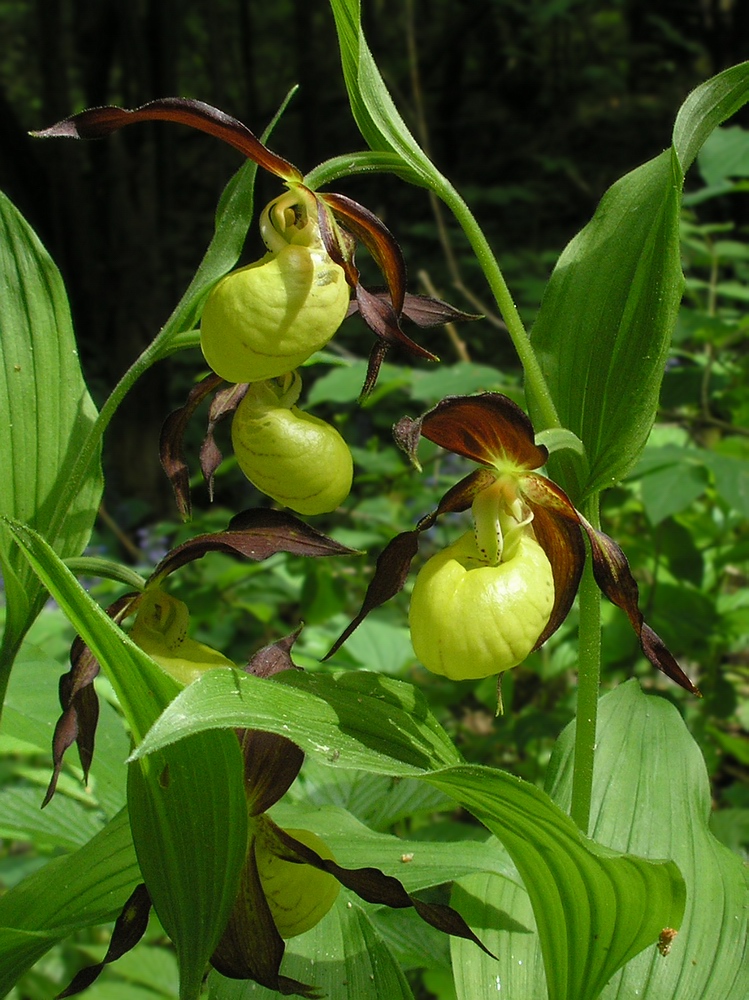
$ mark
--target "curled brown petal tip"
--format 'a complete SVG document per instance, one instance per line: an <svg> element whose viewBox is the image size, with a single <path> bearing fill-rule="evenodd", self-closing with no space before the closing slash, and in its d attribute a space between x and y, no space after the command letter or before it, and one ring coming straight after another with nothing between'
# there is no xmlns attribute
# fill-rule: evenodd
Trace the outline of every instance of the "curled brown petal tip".
<svg viewBox="0 0 749 1000"><path fill-rule="evenodd" d="M578 515L582 526L589 538L593 560L593 570L596 581L607 598L626 613L639 640L644 655L655 667L686 690L700 698L701 693L684 672L663 641L645 621L639 606L639 591L625 555L616 542L604 533L594 528L582 515Z"/></svg>

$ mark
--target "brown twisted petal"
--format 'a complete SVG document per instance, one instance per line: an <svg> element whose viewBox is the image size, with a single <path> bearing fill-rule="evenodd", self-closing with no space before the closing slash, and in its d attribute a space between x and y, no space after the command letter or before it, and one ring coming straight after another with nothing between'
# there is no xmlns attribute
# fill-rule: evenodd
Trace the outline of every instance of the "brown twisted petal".
<svg viewBox="0 0 749 1000"><path fill-rule="evenodd" d="M484 466L507 460L522 468L532 470L541 467L548 457L547 448L535 444L533 426L524 411L504 394L488 392L471 396L451 396L444 399L420 418L422 435L441 447L470 459Z"/></svg>
<svg viewBox="0 0 749 1000"><path fill-rule="evenodd" d="M701 698L701 693L684 672L663 641L645 621L638 605L639 591L625 555L616 542L604 533L594 528L582 515L578 514L580 522L590 541L593 560L593 572L598 585L607 598L626 613L639 640L644 655L658 669L686 690Z"/></svg>
<svg viewBox="0 0 749 1000"><path fill-rule="evenodd" d="M303 862L331 874L344 886L368 902L383 905L396 909L414 907L421 918L427 923L441 931L473 942L487 954L495 958L471 930L457 911L448 905L426 903L409 894L399 880L373 867L354 869L344 868L331 859L324 859L313 850L279 827L266 816L266 821L278 841L278 855L288 860Z"/></svg>
<svg viewBox="0 0 749 1000"><path fill-rule="evenodd" d="M319 196L324 201L334 214L368 249L384 276L387 284L394 312L400 317L403 307L406 284L406 268L402 252L396 240L381 220L366 208L354 200L343 195L331 193L326 193Z"/></svg>
<svg viewBox="0 0 749 1000"><path fill-rule="evenodd" d="M190 472L184 453L184 435L190 419L201 402L222 383L221 377L212 372L191 389L184 405L170 413L162 425L159 444L160 462L172 486L179 512L183 520L189 520L191 513Z"/></svg>
<svg viewBox="0 0 749 1000"><path fill-rule="evenodd" d="M53 772L42 805L43 809L54 795L61 770L65 752L75 742L78 746L79 756L86 781L93 756L95 736L99 713L97 696L92 683L100 671L100 664L89 648L77 635L71 647L70 657L71 667L69 672L60 678L59 691L62 713L56 724L52 742ZM120 597L107 608L106 613L117 623L123 621L133 610L140 598L140 593L129 593Z"/></svg>
<svg viewBox="0 0 749 1000"><path fill-rule="evenodd" d="M74 995L89 987L98 977L106 965L115 961L127 952L133 949L146 931L151 907L151 899L145 884L139 884L128 899L115 923L107 951L101 962L85 967L78 972L67 988L58 994L55 1000L61 1000Z"/></svg>
<svg viewBox="0 0 749 1000"><path fill-rule="evenodd" d="M261 561L278 552L287 552L298 555L315 556L342 555L357 555L361 553L340 544L287 512L264 508L254 508L235 515L225 531L196 536L170 551L157 566L148 581L152 585L158 583L181 566L201 558L211 551L219 551L230 555Z"/></svg>
<svg viewBox="0 0 749 1000"><path fill-rule="evenodd" d="M575 598L584 566L586 552L578 514L563 490L551 481L537 474L528 474L521 479L520 487L524 498L533 512L532 528L551 565L554 582L555 597L550 619L533 648L538 649L561 625L569 613Z"/></svg>
<svg viewBox="0 0 749 1000"><path fill-rule="evenodd" d="M405 583L412 561L417 553L420 533L432 526L442 513L465 511L471 504L476 494L496 480L494 474L488 470L478 469L464 478L443 496L437 508L419 521L415 529L400 534L391 540L378 557L373 577L368 587L360 610L336 641L323 659L328 659L334 654L370 612L381 605L401 591Z"/></svg>

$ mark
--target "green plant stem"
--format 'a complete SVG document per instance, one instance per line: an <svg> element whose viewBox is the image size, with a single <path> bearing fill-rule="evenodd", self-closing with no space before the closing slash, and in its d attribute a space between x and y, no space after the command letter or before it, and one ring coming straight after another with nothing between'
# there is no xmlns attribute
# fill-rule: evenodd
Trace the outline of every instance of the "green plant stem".
<svg viewBox="0 0 749 1000"><path fill-rule="evenodd" d="M535 430L543 430L554 427L560 427L561 423L537 357L533 349L527 332L490 246L478 223L463 199L446 179L442 178L436 192L453 213L467 237L487 280L523 368L526 386L536 402L542 426L537 426Z"/></svg>
<svg viewBox="0 0 749 1000"><path fill-rule="evenodd" d="M600 592L593 575L589 546L586 538L587 559L579 590L578 687L571 808L571 816L583 833L587 834L589 829L596 739L596 727L600 680L601 648ZM595 528L600 526L599 494L594 494L585 503L585 516Z"/></svg>

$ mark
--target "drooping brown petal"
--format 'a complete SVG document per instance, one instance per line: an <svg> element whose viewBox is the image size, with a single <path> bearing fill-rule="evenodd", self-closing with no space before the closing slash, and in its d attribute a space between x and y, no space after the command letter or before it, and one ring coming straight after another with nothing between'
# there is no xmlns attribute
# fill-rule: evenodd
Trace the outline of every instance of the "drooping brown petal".
<svg viewBox="0 0 749 1000"><path fill-rule="evenodd" d="M357 310L378 339L370 355L367 373L360 396L360 401L365 399L373 389L389 346L399 345L414 355L431 360L439 360L432 353L422 348L401 330L400 317L405 295L405 265L400 249L392 236L377 217L354 201L337 195L315 195L318 206L318 221L323 242L330 257L344 269L347 282L354 291L354 305L349 305L348 316ZM362 286L355 260L355 238L336 223L335 216L340 216L370 250L388 282L388 294L373 294ZM338 212L339 204L346 210Z"/></svg>
<svg viewBox="0 0 749 1000"><path fill-rule="evenodd" d="M470 396L448 396L421 417L421 435L442 447L484 465L491 465L498 461L508 461L522 468L532 470L541 467L549 456L546 448L535 445L533 425L521 408L505 395L493 391Z"/></svg>
<svg viewBox="0 0 749 1000"><path fill-rule="evenodd" d="M414 419L406 416L398 421L393 427L393 436L396 444L407 456L411 464L420 472L422 468L418 458L418 447L421 436L421 418Z"/></svg>
<svg viewBox="0 0 749 1000"><path fill-rule="evenodd" d="M252 837L235 904L221 939L211 958L211 964L221 975L235 979L250 979L269 989L285 995L297 994L315 1000L320 995L313 987L280 975L279 971L286 946L275 925L260 881L255 852L255 838Z"/></svg>
<svg viewBox="0 0 749 1000"><path fill-rule="evenodd" d="M245 760L244 778L250 816L258 816L273 806L289 789L298 775L304 760L304 753L298 746L285 737L256 730L239 730L237 733Z"/></svg>
<svg viewBox="0 0 749 1000"><path fill-rule="evenodd" d="M229 555L262 561L279 552L310 556L355 555L360 553L337 542L286 512L265 508L255 508L236 515L224 531L196 536L169 552L157 566L149 579L149 584L159 583L167 576L183 565L202 558L209 552L219 551Z"/></svg>
<svg viewBox="0 0 749 1000"><path fill-rule="evenodd" d="M579 515L580 522L590 541L593 560L593 570L596 581L607 598L626 613L639 640L644 655L659 670L689 692L701 698L701 693L682 670L675 658L652 628L646 624L638 605L639 595L637 583L632 575L627 559L620 547L610 537L594 528L583 516Z"/></svg>
<svg viewBox="0 0 749 1000"><path fill-rule="evenodd" d="M211 403L209 413L209 420L206 435L200 449L200 461L202 473L208 485L210 501L213 501L213 480L214 474L224 458L215 442L214 433L217 423L234 412L246 394L249 387L248 383L237 383L217 392Z"/></svg>
<svg viewBox="0 0 749 1000"><path fill-rule="evenodd" d="M578 515L571 502L562 489L541 475L530 474L522 478L521 487L524 497L534 513L532 525L537 540L549 559L553 573L555 597L550 619L534 647L539 648L558 629L569 613L575 598L584 566L586 551Z"/></svg>
<svg viewBox="0 0 749 1000"><path fill-rule="evenodd" d="M168 415L161 429L159 450L161 464L172 486L180 515L184 521L191 517L191 504L189 480L189 469L184 456L183 443L185 430L191 417L203 399L218 387L223 380L212 372L192 388L184 405Z"/></svg>
<svg viewBox="0 0 749 1000"><path fill-rule="evenodd" d="M391 540L379 556L376 562L374 575L368 587L360 610L336 641L323 659L327 660L335 653L372 610L380 606L401 591L405 583L411 564L418 549L418 542L421 532L432 526L440 515L450 512L459 512L468 509L477 493L494 481L494 475L487 470L479 469L470 474L449 490L442 498L437 508L421 519L414 530L401 533Z"/></svg>
<svg viewBox="0 0 749 1000"><path fill-rule="evenodd" d="M379 218L356 201L343 195L332 193L325 193L317 196L328 205L337 219L342 222L353 235L364 244L376 262L386 281L394 311L399 317L403 308L406 286L406 268L402 252L394 237Z"/></svg>
<svg viewBox="0 0 749 1000"><path fill-rule="evenodd" d="M55 727L52 744L53 772L42 805L43 809L54 795L61 771L65 752L75 742L78 746L80 760L86 782L94 751L95 733L98 720L98 700L92 683L100 670L100 665L90 650L77 636L72 645L70 655L71 667L69 672L60 678L59 688L62 713ZM135 592L122 596L107 608L107 614L118 624L126 617L140 596Z"/></svg>
<svg viewBox="0 0 749 1000"><path fill-rule="evenodd" d="M391 540L377 558L374 575L367 589L361 609L335 642L323 659L327 660L336 652L371 611L383 604L403 588L412 561L418 549L419 530L415 529L400 534Z"/></svg>
<svg viewBox="0 0 749 1000"><path fill-rule="evenodd" d="M167 121L186 125L219 138L268 171L287 181L300 181L302 176L296 167L270 150L243 124L231 116L201 101L181 98L164 98L153 101L133 110L110 106L93 108L67 118L48 128L30 133L36 137L44 138L63 137L86 139L103 138L126 126L144 121Z"/></svg>
<svg viewBox="0 0 749 1000"><path fill-rule="evenodd" d="M274 833L279 846L279 856L288 861L298 861L311 865L332 875L342 884L367 902L388 906L396 909L414 907L421 918L427 923L441 931L473 942L487 954L494 957L470 929L458 912L446 905L425 903L410 895L396 878L385 874L377 868L345 869L332 860L322 858L315 851L292 836L265 817L267 823Z"/></svg>
<svg viewBox="0 0 749 1000"><path fill-rule="evenodd" d="M369 356L367 370L359 397L360 403L366 400L374 388L382 365L387 355L388 347L386 343L378 339L374 343Z"/></svg>
<svg viewBox="0 0 749 1000"><path fill-rule="evenodd" d="M140 884L135 889L127 901L115 923L108 949L102 961L79 971L65 990L58 994L55 1000L61 1000L79 993L91 985L98 977L106 965L115 961L134 948L143 936L147 927L151 904L150 896L144 884Z"/></svg>

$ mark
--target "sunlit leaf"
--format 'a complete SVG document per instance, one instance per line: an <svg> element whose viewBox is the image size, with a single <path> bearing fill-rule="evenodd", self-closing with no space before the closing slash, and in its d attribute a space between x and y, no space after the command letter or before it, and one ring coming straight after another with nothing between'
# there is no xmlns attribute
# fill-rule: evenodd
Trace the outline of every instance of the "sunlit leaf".
<svg viewBox="0 0 749 1000"><path fill-rule="evenodd" d="M0 195L0 358L0 425L3 429L3 474L0 480L0 513L27 522L48 538L61 557L78 556L87 544L101 496L102 484L98 452L92 455L64 517L58 509L58 497L63 494L82 443L97 415L83 379L75 343L67 298L60 273L33 231L7 198ZM14 545L5 528L0 528L0 552L8 609L0 657L0 696L19 643L41 608L44 598L40 583Z"/></svg>
<svg viewBox="0 0 749 1000"><path fill-rule="evenodd" d="M198 734L148 758L132 763L129 768L128 799L134 842L140 867L159 920L175 945L180 968L181 1000L197 998L204 971L223 931L233 905L247 849L247 811L244 792L242 758L234 732L213 732Z"/></svg>
<svg viewBox="0 0 749 1000"><path fill-rule="evenodd" d="M663 927L680 927L685 901L685 888L675 863L667 861L649 861L621 852L612 851L583 836L569 817L536 787L500 771L464 765L426 776L425 780L450 794L485 824L503 844L518 869L530 899L537 924L548 984L548 1000L595 1000L614 972L646 946L655 944ZM497 969L487 981L485 996L496 995Z"/></svg>
<svg viewBox="0 0 749 1000"><path fill-rule="evenodd" d="M459 762L459 753L429 711L423 697L408 684L367 672L328 674L287 671L268 681L226 669L209 670L177 697L133 754L139 759L191 734L215 728L256 728L286 736L311 755L332 764L394 775L410 775Z"/></svg>
<svg viewBox="0 0 749 1000"><path fill-rule="evenodd" d="M335 18L344 76L354 118L365 140L373 151L395 154L411 173L411 180L428 186L438 174L408 129L390 97L361 30L360 0L331 0L331 7Z"/></svg>
<svg viewBox="0 0 749 1000"><path fill-rule="evenodd" d="M687 904L681 928L665 959L653 948L632 960L602 993L603 1000L623 1000L636 995L642 1000L705 1000L708 996L727 1000L743 1000L749 993L749 877L739 858L718 842L709 830L710 788L703 758L674 705L663 699L644 695L636 681L629 681L600 700L591 821L592 837L616 850L624 849L649 857L670 857L678 865L687 885ZM572 725L561 735L550 767L549 784L552 796L566 809L571 793L574 729Z"/></svg>
<svg viewBox="0 0 749 1000"><path fill-rule="evenodd" d="M561 255L546 290L531 337L562 424L578 436L586 448L589 470L571 455L553 455L548 466L576 503L584 495L612 486L632 468L643 449L654 420L665 363L682 291L678 226L684 173L713 129L749 99L749 64L744 63L715 77L690 94L679 112L674 129L673 146L615 183L603 197L591 222L574 238ZM532 416L541 408L529 385L529 402Z"/></svg>

